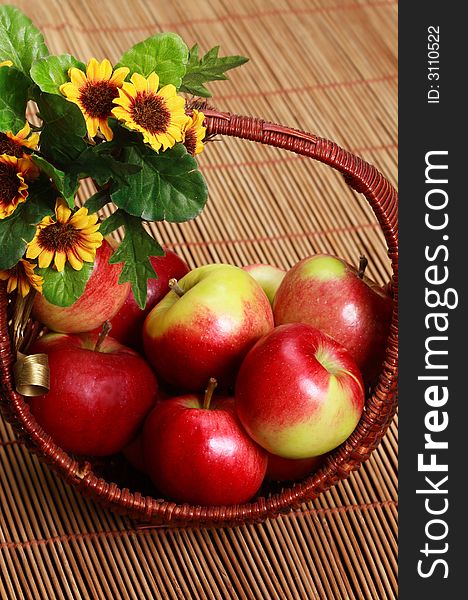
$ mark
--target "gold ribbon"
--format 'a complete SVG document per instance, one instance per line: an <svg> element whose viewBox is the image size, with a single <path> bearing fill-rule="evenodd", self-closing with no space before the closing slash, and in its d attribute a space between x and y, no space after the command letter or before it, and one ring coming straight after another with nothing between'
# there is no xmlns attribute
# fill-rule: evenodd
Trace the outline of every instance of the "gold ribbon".
<svg viewBox="0 0 468 600"><path fill-rule="evenodd" d="M13 367L16 389L17 392L25 396L33 397L42 395L48 392L50 388L50 373L48 363L48 358L46 354L42 354L25 355L19 352L17 354L17 360Z"/></svg>

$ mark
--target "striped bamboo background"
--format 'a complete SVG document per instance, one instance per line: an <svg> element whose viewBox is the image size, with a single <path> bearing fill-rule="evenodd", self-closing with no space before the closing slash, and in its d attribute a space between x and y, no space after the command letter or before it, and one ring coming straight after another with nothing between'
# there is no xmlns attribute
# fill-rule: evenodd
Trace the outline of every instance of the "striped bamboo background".
<svg viewBox="0 0 468 600"><path fill-rule="evenodd" d="M382 599L397 598L397 421L377 450L359 472L299 510L264 523L229 529L142 529L137 522L111 514L79 496L25 450L6 423L0 420L0 598L13 599L211 599ZM52 53L70 52L85 61L92 56L116 61L125 49L155 32L167 30L178 32L190 46L196 40L204 51L219 43L222 54L244 54L252 59L225 82L212 84L213 103L222 110L258 116L327 137L376 165L395 186L397 177L397 3L393 0L207 0L100 0L16 0L16 4L41 28ZM338 175L323 165L310 164L306 159L240 140L221 140L210 144L199 160L211 191L207 209L197 221L177 226L162 223L152 230L159 240L175 250L193 266L213 262L247 263L268 262L286 268L312 252L327 250L354 262L362 252L370 258L369 274L383 284L390 274L382 236L366 201L349 190Z"/></svg>

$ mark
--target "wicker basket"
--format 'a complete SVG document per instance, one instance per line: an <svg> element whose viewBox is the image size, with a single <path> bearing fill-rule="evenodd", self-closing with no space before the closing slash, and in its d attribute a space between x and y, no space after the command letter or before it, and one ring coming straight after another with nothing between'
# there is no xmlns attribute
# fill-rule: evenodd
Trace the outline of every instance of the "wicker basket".
<svg viewBox="0 0 468 600"><path fill-rule="evenodd" d="M302 502L313 499L360 467L378 445L388 429L397 407L396 389L398 349L397 308L398 248L397 229L397 195L395 189L374 167L332 142L307 133L264 121L256 118L238 116L205 109L207 134L220 134L259 142L312 158L329 165L343 174L348 185L356 191L365 195L373 210L385 237L393 272L392 285L395 304L384 362L377 383L366 401L366 406L358 426L346 442L329 455L322 468L304 480L287 488L274 491L247 504L234 506L201 507L164 501L122 488L96 475L88 462L79 462L59 448L35 421L24 398L15 391L12 372L13 358L8 327L6 285L0 281L0 371L1 377L0 406L7 420L12 423L17 433L38 456L52 466L57 473L86 496L92 497L110 509L148 523L171 526L224 524L232 525L261 520L289 510Z"/></svg>

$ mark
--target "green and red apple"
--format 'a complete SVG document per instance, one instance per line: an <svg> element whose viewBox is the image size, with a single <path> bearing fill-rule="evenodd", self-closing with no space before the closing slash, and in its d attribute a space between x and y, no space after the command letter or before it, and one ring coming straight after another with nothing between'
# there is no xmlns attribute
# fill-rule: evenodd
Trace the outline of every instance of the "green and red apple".
<svg viewBox="0 0 468 600"><path fill-rule="evenodd" d="M383 288L364 275L363 269L359 270L337 257L325 254L318 254L302 260L288 271L276 293L273 308L276 325L295 322L307 323L330 335L350 352L362 372L365 382L370 383L378 373L383 360L393 309L393 300Z"/></svg>
<svg viewBox="0 0 468 600"><path fill-rule="evenodd" d="M179 279L188 273L190 269L184 260L171 250L166 250L164 256L148 257L158 277L148 279L146 304L144 309L140 308L135 299L132 291L130 289L122 306L111 320L111 336L123 344L138 350L142 349L142 331L145 318L154 306L166 295L169 290L168 281L173 278Z"/></svg>
<svg viewBox="0 0 468 600"><path fill-rule="evenodd" d="M122 264L109 264L109 260L113 252L112 246L105 240L97 250L93 270L82 295L71 306L61 307L50 303L40 294L36 295L32 311L32 316L53 331L64 333L75 333L91 331L101 326L106 320L110 320L117 312L123 304L130 290L129 283L119 284L119 279L123 266Z"/></svg>
<svg viewBox="0 0 468 600"><path fill-rule="evenodd" d="M178 283L150 312L144 323L144 342L145 354L160 378L169 384L186 391L202 391L211 377L217 379L222 388L234 382L237 371L243 358L257 340L273 329L273 314L268 298L258 283L245 271L235 266L222 264L211 264L194 269L182 278Z"/></svg>
<svg viewBox="0 0 468 600"><path fill-rule="evenodd" d="M249 273L259 284L262 288L267 296L272 305L273 300L277 290L281 283L286 273L286 271L276 266L260 263L248 265L242 268Z"/></svg>
<svg viewBox="0 0 468 600"><path fill-rule="evenodd" d="M235 385L236 410L242 424L254 440L271 453L288 459L303 459L325 454L345 441L354 430L362 414L365 398L363 381L359 369L348 351L329 336L310 325L299 323L280 325L257 342L247 355L242 363Z"/></svg>

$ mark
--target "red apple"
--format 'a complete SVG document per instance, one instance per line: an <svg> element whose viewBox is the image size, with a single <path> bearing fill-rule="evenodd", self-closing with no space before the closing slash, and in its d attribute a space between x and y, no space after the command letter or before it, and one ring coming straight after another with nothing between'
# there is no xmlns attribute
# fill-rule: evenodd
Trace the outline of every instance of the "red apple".
<svg viewBox="0 0 468 600"><path fill-rule="evenodd" d="M129 292L123 304L115 316L111 320L112 330L112 336L126 346L138 349L142 348L142 332L144 320L150 311L166 294L169 290L168 283L171 278L179 279L189 272L189 268L185 261L172 251L166 250L165 256L150 257L150 261L158 276L148 280L146 306L142 310L138 305L131 290Z"/></svg>
<svg viewBox="0 0 468 600"><path fill-rule="evenodd" d="M74 333L92 331L114 316L124 302L130 288L128 283L122 284L118 283L123 264L109 264L109 259L113 252L111 245L105 240L97 250L93 271L83 293L75 303L68 307L61 307L51 304L41 295L37 293L32 310L33 317L53 331L65 333Z"/></svg>
<svg viewBox="0 0 468 600"><path fill-rule="evenodd" d="M258 263L245 266L242 268L246 271L258 282L266 294L270 302L273 303L274 296L286 273L283 269L267 264Z"/></svg>
<svg viewBox="0 0 468 600"><path fill-rule="evenodd" d="M273 328L272 310L267 297L257 282L245 271L232 265L212 264L192 270L178 282L177 291L172 290L151 310L144 323L144 346L146 355L159 377L167 383L187 391L202 391L210 377L215 377L223 388L233 382L242 359L256 341Z"/></svg>
<svg viewBox="0 0 468 600"><path fill-rule="evenodd" d="M307 324L295 323L279 326L256 343L244 359L237 378L235 392L237 413L246 430L255 441L270 452L285 458L300 459L321 455L335 448L349 437L359 421L364 405L364 387L360 372L348 351L329 336Z"/></svg>
<svg viewBox="0 0 468 600"><path fill-rule="evenodd" d="M348 349L359 367L366 382L371 382L378 375L384 355L386 340L389 330L394 302L384 289L363 275L363 269L359 271L341 259L330 255L318 254L301 261L288 271L275 296L273 307L276 325L294 322L304 322L322 330Z"/></svg>
<svg viewBox="0 0 468 600"><path fill-rule="evenodd" d="M192 394L172 398L157 404L150 414L144 426L143 439L146 469L156 487L167 499L199 505L228 505L244 503L251 499L259 489L264 478L267 464L267 454L249 437L240 424L234 409L234 399L226 397L220 398L210 403L211 387L204 396Z"/></svg>
<svg viewBox="0 0 468 600"><path fill-rule="evenodd" d="M302 479L316 470L324 461L323 455L309 458L299 459L290 459L267 453L268 459L266 474L266 479L273 481L296 481Z"/></svg>
<svg viewBox="0 0 468 600"><path fill-rule="evenodd" d="M71 453L80 455L106 456L118 452L131 441L155 402L157 391L157 380L151 369L140 355L109 337L99 341L98 334L66 334L50 333L38 339L31 352L47 354L50 368L50 389L47 394L29 399L30 409L37 421L62 449Z"/></svg>

